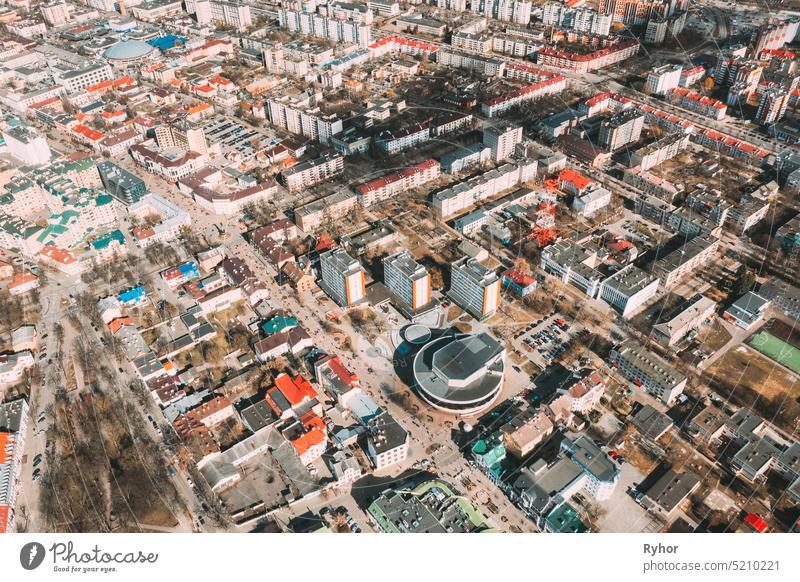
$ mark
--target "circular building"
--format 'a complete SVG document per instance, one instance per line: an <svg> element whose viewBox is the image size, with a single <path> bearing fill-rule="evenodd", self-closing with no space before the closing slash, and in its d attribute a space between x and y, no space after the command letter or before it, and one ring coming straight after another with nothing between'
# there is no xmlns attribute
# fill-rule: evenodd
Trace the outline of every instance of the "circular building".
<svg viewBox="0 0 800 582"><path fill-rule="evenodd" d="M427 327L420 324L411 324L403 330L403 335L406 341L414 345L422 345L428 342L431 337L431 330Z"/></svg>
<svg viewBox="0 0 800 582"><path fill-rule="evenodd" d="M104 52L105 57L111 64L121 64L137 62L146 58L152 54L156 49L148 43L137 40L127 40L116 43Z"/></svg>
<svg viewBox="0 0 800 582"><path fill-rule="evenodd" d="M437 409L454 414L469 415L477 414L490 406L500 394L505 371L505 348L486 332L476 334L448 334L432 341L419 350L413 360L413 371L415 387L422 399Z"/></svg>

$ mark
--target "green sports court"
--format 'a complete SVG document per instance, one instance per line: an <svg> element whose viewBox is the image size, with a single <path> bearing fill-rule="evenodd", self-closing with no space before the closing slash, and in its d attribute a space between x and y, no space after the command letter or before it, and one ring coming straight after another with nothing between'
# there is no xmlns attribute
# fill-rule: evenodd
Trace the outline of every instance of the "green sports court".
<svg viewBox="0 0 800 582"><path fill-rule="evenodd" d="M791 369L796 373L800 374L800 350L765 331L761 331L752 337L748 342L750 346L775 361Z"/></svg>

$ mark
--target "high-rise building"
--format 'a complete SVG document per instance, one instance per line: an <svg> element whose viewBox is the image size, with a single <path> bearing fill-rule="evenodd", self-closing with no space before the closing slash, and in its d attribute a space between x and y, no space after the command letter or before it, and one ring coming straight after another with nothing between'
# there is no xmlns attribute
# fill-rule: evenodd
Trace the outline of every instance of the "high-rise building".
<svg viewBox="0 0 800 582"><path fill-rule="evenodd" d="M233 28L238 31L242 31L252 25L252 19L250 6L239 1L227 0L211 0L210 5L211 19Z"/></svg>
<svg viewBox="0 0 800 582"><path fill-rule="evenodd" d="M621 22L629 26L644 26L650 18L671 16L677 10L682 10L686 8L687 0L600 0L598 6L598 12L610 15L615 22Z"/></svg>
<svg viewBox="0 0 800 582"><path fill-rule="evenodd" d="M756 122L762 125L770 125L780 120L784 115L789 103L790 92L786 88L778 86L779 87L771 87L763 91L756 116Z"/></svg>
<svg viewBox="0 0 800 582"><path fill-rule="evenodd" d="M71 17L71 6L67 4L65 0L57 0L41 5L41 13L46 23L51 26L56 27L63 25L70 21Z"/></svg>
<svg viewBox="0 0 800 582"><path fill-rule="evenodd" d="M412 311L420 308L429 303L431 298L430 287L430 276L426 268L415 261L408 251L402 251L383 260L384 274L384 281L392 296L402 303L402 307Z"/></svg>
<svg viewBox="0 0 800 582"><path fill-rule="evenodd" d="M356 43L361 48L365 48L371 43L371 27L369 23L363 21L355 21L295 10L281 9L279 13L279 23L281 27L293 32L299 32L305 35L328 39L335 42L346 43Z"/></svg>
<svg viewBox="0 0 800 582"><path fill-rule="evenodd" d="M682 65L665 65L651 70L648 74L644 89L645 93L657 95L666 95L669 90L679 86L683 69Z"/></svg>
<svg viewBox="0 0 800 582"><path fill-rule="evenodd" d="M609 151L613 151L640 140L642 130L644 126L644 121L645 115L637 109L629 109L621 112L602 122L600 129L599 143Z"/></svg>
<svg viewBox="0 0 800 582"><path fill-rule="evenodd" d="M161 148L177 147L187 151L191 151L203 154L208 153L208 146L206 137L201 127L185 121L175 123L161 126L157 126L155 131L157 144Z"/></svg>
<svg viewBox="0 0 800 582"><path fill-rule="evenodd" d="M483 143L491 149L492 159L496 162L510 157L514 152L516 145L522 141L522 127L513 125L509 123L502 123L495 126L490 126L484 129L483 134Z"/></svg>
<svg viewBox="0 0 800 582"><path fill-rule="evenodd" d="M27 165L42 165L48 163L51 157L51 152L46 139L31 127L21 125L3 131L3 135L8 149L13 156L22 162Z"/></svg>
<svg viewBox="0 0 800 582"><path fill-rule="evenodd" d="M341 248L337 248L320 254L321 285L324 289L338 305L345 307L353 304L363 299L366 294L364 269L360 263Z"/></svg>
<svg viewBox="0 0 800 582"><path fill-rule="evenodd" d="M198 24L202 25L209 24L212 20L212 13L211 0L186 0L186 9L189 14L194 14Z"/></svg>
<svg viewBox="0 0 800 582"><path fill-rule="evenodd" d="M464 257L451 264L451 279L449 295L460 307L478 319L484 319L493 315L499 306L500 296L500 280L496 272L488 268L473 258Z"/></svg>
<svg viewBox="0 0 800 582"><path fill-rule="evenodd" d="M572 7L556 2L548 2L543 8L542 17L543 25L554 26L582 33L604 36L609 36L612 19L609 15L600 13L588 7Z"/></svg>

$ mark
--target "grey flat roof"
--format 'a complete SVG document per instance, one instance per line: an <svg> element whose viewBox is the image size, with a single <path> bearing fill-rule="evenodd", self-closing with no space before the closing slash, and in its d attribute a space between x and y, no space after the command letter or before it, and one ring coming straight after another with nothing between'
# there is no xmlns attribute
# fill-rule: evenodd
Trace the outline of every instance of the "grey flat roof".
<svg viewBox="0 0 800 582"><path fill-rule="evenodd" d="M666 415L658 411L653 407L649 405L645 405L630 419L632 423L641 434L653 440L657 439L673 425L673 421Z"/></svg>
<svg viewBox="0 0 800 582"><path fill-rule="evenodd" d="M690 494L699 483L700 479L692 473L678 473L673 470L669 470L648 490L646 496L656 504L668 512L670 512Z"/></svg>
<svg viewBox="0 0 800 582"><path fill-rule="evenodd" d="M414 358L414 376L418 389L438 400L454 404L466 404L479 401L488 397L497 390L502 382L504 366L496 365L496 369L487 368L486 373L467 385L455 388L450 386L447 379L440 376L433 368L436 355L441 349L448 349L438 360L442 361L442 371L453 376L466 378L476 371L500 352L488 346L480 348L473 342L467 342L466 346L454 334L436 339L424 346ZM495 341L499 350L504 349Z"/></svg>
<svg viewBox="0 0 800 582"><path fill-rule="evenodd" d="M572 460L586 471L601 481L612 481L619 475L619 467L592 440L587 437L582 435L574 440L566 439L562 443L562 448L570 452Z"/></svg>

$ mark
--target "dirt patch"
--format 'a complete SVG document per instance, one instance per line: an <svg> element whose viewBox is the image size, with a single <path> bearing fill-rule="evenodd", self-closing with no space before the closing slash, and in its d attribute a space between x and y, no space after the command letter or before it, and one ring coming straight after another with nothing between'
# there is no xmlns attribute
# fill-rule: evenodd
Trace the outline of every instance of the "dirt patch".
<svg viewBox="0 0 800 582"><path fill-rule="evenodd" d="M740 406L751 408L766 419L772 421L785 430L793 432L800 417L800 404L797 397L798 383L797 377L749 347L741 346L728 352L709 369L706 374L708 383L720 396L731 401Z"/></svg>
<svg viewBox="0 0 800 582"><path fill-rule="evenodd" d="M697 339L701 343L702 347L707 349L712 352L716 352L724 346L731 339L731 335L720 322L715 320L708 325L701 326L699 330Z"/></svg>

